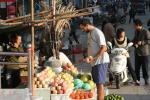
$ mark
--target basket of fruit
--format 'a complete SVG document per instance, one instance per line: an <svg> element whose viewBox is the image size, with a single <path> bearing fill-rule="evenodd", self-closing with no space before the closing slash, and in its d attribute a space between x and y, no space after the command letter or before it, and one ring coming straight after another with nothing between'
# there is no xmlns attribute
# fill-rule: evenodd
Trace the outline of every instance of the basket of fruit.
<svg viewBox="0 0 150 100"><path fill-rule="evenodd" d="M86 91L82 89L79 89L74 91L69 95L70 99L71 100L95 100L96 97L94 91Z"/></svg>

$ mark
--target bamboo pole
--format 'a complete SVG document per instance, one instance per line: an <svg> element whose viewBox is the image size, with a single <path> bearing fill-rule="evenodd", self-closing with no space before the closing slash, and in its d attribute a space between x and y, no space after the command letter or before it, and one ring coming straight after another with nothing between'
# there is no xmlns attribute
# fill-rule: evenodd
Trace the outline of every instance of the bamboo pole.
<svg viewBox="0 0 150 100"><path fill-rule="evenodd" d="M66 19L67 17L67 19L76 17L89 15L93 13L78 13L80 14L66 16L61 17L57 17L54 19L45 19L39 20L35 20L31 23L34 23L34 26L40 26L44 25L44 22L51 22L55 20L55 21L63 19ZM11 26L20 25L24 24L24 22L16 22L12 23L1 23L0 25L7 26ZM28 23L26 24L30 25L31 21L30 23Z"/></svg>
<svg viewBox="0 0 150 100"><path fill-rule="evenodd" d="M34 82L35 84L34 79L34 43L35 45L34 40L34 32L35 32L33 23L31 23L31 30L32 38L31 36L32 41L31 46L32 54L31 52L32 58L32 63L31 61L32 67L32 72L31 70L32 74L31 73L32 76L32 89L31 87L32 92L32 96L36 95L35 94L34 87ZM31 22L35 21L34 20L34 0L31 0Z"/></svg>
<svg viewBox="0 0 150 100"><path fill-rule="evenodd" d="M30 18L31 16L31 14L29 14L27 15L18 17L5 20L2 21L5 22L9 22L17 20L20 20L26 18ZM43 11L37 14L34 15L36 16L42 16L42 15L50 12L52 11Z"/></svg>
<svg viewBox="0 0 150 100"><path fill-rule="evenodd" d="M33 21L36 23L43 22L50 22L54 20L59 20L63 19L76 17L89 15L93 13L83 13L79 14L70 16L64 16L59 18L51 19L46 20L48 19L38 20Z"/></svg>
<svg viewBox="0 0 150 100"><path fill-rule="evenodd" d="M13 21L20 20L27 18L30 18L31 16L31 14L29 14L27 15L18 17L10 19L5 20L1 20L1 21L6 23L9 22ZM80 12L84 11L88 9L91 9L99 7L100 6L94 6L96 7L92 7L84 8L82 9L69 12L58 14L53 15L56 16L61 16L61 15L73 13ZM48 13L52 11L50 10L48 11L43 11L37 14L34 15L36 16L43 16L43 15ZM48 17L52 18L54 16L51 15Z"/></svg>

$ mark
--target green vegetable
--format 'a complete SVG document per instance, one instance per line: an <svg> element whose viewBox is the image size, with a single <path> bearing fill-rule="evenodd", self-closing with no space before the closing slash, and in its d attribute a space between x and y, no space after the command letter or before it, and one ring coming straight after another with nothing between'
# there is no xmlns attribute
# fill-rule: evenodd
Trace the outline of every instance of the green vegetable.
<svg viewBox="0 0 150 100"><path fill-rule="evenodd" d="M120 95L115 94L112 94L105 96L104 100L125 100L124 97L123 97Z"/></svg>

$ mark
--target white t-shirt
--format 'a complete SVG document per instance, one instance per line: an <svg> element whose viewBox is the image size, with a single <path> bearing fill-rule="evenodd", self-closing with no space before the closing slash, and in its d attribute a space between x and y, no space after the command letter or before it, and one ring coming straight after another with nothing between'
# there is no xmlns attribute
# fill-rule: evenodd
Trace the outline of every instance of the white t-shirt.
<svg viewBox="0 0 150 100"><path fill-rule="evenodd" d="M68 63L72 64L72 63L66 55L62 52L60 52L59 55L59 60L61 61L62 65L63 66L64 66Z"/></svg>
<svg viewBox="0 0 150 100"><path fill-rule="evenodd" d="M95 27L94 31L93 29L92 32L88 33L88 56L94 56L92 57L96 56L97 53L102 45L105 45L106 47L106 43L104 35L102 32L102 31ZM103 52L105 53L95 61L92 65L94 64L95 65L99 64L108 63L110 62L109 56L107 52Z"/></svg>
<svg viewBox="0 0 150 100"><path fill-rule="evenodd" d="M58 67L63 66L64 66L68 63L72 64L72 63L69 59L63 52L59 52L59 60L55 58L57 57L53 57L53 56L49 58L47 62L45 62L44 66Z"/></svg>

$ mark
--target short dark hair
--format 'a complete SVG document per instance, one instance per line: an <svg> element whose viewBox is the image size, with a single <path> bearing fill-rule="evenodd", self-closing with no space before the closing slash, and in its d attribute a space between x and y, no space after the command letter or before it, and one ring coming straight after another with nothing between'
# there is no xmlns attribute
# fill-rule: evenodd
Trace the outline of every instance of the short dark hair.
<svg viewBox="0 0 150 100"><path fill-rule="evenodd" d="M10 39L10 41L11 43L15 43L18 36L22 36L20 34L16 33L15 34L11 34Z"/></svg>
<svg viewBox="0 0 150 100"><path fill-rule="evenodd" d="M79 20L79 25L87 26L85 25L89 24L91 25L92 24L89 19L85 18L83 18Z"/></svg>
<svg viewBox="0 0 150 100"><path fill-rule="evenodd" d="M142 26L143 24L141 20L139 19L135 19L134 22L135 25L138 26Z"/></svg>
<svg viewBox="0 0 150 100"><path fill-rule="evenodd" d="M122 28L118 28L116 34L116 36L118 39L120 35L123 31L124 32L126 31Z"/></svg>

